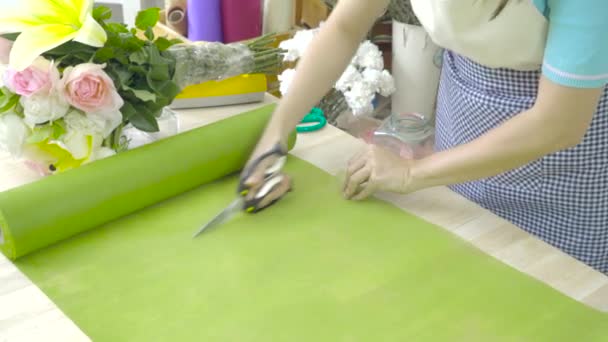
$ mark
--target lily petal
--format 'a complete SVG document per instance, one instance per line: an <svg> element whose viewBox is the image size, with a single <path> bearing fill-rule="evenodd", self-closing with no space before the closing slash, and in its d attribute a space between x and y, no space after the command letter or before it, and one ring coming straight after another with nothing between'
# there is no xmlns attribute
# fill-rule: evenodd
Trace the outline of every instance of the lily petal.
<svg viewBox="0 0 608 342"><path fill-rule="evenodd" d="M80 30L76 32L75 41L91 46L96 47L103 47L107 39L107 35L105 31L97 21L89 14L86 17Z"/></svg>
<svg viewBox="0 0 608 342"><path fill-rule="evenodd" d="M36 18L32 17L20 17L14 16L12 17L0 17L0 34L15 33L22 32L32 27L44 24Z"/></svg>
<svg viewBox="0 0 608 342"><path fill-rule="evenodd" d="M70 2L75 9L79 9L81 13L77 13L78 16L81 23L85 22L87 16L91 14L94 6L94 0L68 0L65 2Z"/></svg>
<svg viewBox="0 0 608 342"><path fill-rule="evenodd" d="M43 53L52 49L74 38L76 35L72 27L66 25L54 24L42 25L30 28L20 34L18 39L15 41L10 54L10 66L16 70L21 71L31 65L33 61Z"/></svg>

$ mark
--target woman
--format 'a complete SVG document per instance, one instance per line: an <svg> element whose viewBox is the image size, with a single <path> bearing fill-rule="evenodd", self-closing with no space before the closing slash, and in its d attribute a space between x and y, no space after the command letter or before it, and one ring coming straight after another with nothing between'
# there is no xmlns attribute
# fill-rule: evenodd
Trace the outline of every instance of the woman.
<svg viewBox="0 0 608 342"><path fill-rule="evenodd" d="M411 0L412 6L421 23L434 41L446 49L437 102L436 124L437 130L436 153L421 160L404 160L378 147L369 146L349 162L344 194L348 199L361 200L378 191L407 193L435 186L449 186L458 193L503 217L604 273L608 273L608 93L606 86L608 80L608 0ZM335 83L377 17L383 13L389 1L341 0L299 66L288 95L282 99L252 158L261 156L279 141L283 143L300 119ZM286 179L264 204L282 196L291 186ZM258 167L256 173L246 181L256 189L260 184L262 169ZM273 162L268 157L260 166Z"/></svg>

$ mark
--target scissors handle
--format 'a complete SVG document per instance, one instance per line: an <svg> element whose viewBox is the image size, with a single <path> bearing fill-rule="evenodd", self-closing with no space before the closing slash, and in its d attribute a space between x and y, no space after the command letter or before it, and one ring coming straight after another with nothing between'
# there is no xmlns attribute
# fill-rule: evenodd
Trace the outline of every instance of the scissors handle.
<svg viewBox="0 0 608 342"><path fill-rule="evenodd" d="M277 188L280 185L284 178L281 174L281 170L285 164L287 154L283 149L280 144L276 144L271 150L263 154L257 158L249 165L245 169L241 178L238 190L239 196L247 198L251 189L244 183L253 173L262 162L268 158L276 156L277 160L265 170L264 179L264 183L254 196L245 200L244 206L244 210L250 213L255 213L262 210L259 205L264 199L269 194ZM275 203L279 199L276 199L267 206L269 206Z"/></svg>
<svg viewBox="0 0 608 342"><path fill-rule="evenodd" d="M311 132L319 130L327 125L327 120L325 117L324 112L320 108L314 107L301 121L297 126L297 132L300 133Z"/></svg>

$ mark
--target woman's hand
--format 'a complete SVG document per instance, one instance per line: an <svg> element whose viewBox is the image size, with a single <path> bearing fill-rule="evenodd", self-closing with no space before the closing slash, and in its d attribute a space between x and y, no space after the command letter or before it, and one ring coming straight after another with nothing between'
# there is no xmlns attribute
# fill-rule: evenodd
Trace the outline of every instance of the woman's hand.
<svg viewBox="0 0 608 342"><path fill-rule="evenodd" d="M258 144L254 152L251 156L241 176L241 181L249 190L246 200L251 200L258 192L265 183L265 175L267 170L277 163L280 156L276 154L266 157L260 161L254 169L250 169L254 162L258 162L258 159L273 150L279 145L285 153L287 150L287 135L280 132L269 127ZM282 181L269 193L264 198L259 204L259 208L263 209L278 200L291 190L292 182L290 177L282 173Z"/></svg>
<svg viewBox="0 0 608 342"><path fill-rule="evenodd" d="M407 193L414 190L411 184L410 168L413 161L404 159L389 151L381 147L374 145L367 145L363 151L350 160L348 167L343 191L344 195L347 199L358 200L362 200L368 197L377 191L382 191L400 193Z"/></svg>

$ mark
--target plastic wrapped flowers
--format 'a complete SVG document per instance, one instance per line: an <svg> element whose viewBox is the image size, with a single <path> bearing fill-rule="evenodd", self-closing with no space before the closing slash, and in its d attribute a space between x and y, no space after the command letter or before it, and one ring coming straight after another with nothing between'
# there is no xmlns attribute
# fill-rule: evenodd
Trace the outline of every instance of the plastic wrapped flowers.
<svg viewBox="0 0 608 342"><path fill-rule="evenodd" d="M212 80L219 80L247 73L265 73L276 74L282 63L282 51L271 46L275 37L270 35L244 42L229 44L197 42L192 43L156 36L153 29L158 22L160 9L154 8L139 12L134 29L109 21L112 14L109 9L102 6L94 8L92 0L52 1L35 0L21 0L18 10L0 16L0 149L8 152L44 174L67 170L124 151L128 145L122 129L129 127L145 132L158 132L158 118L184 87Z"/></svg>
<svg viewBox="0 0 608 342"><path fill-rule="evenodd" d="M354 115L371 115L374 110L373 102L377 95L388 97L396 91L392 75L385 69L382 53L378 47L370 41L364 41L359 47L357 52L331 92L324 97L319 106L329 118L334 118L346 109L350 109ZM292 39L282 42L280 48L285 49L285 62L295 62L303 56L310 43L320 28L298 31ZM286 69L279 77L281 94L287 94L291 81L295 75L295 69Z"/></svg>

